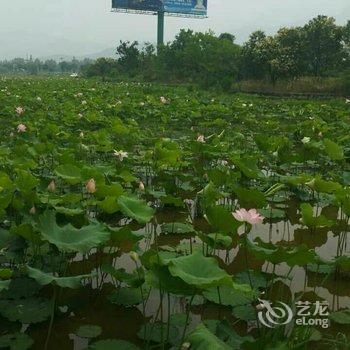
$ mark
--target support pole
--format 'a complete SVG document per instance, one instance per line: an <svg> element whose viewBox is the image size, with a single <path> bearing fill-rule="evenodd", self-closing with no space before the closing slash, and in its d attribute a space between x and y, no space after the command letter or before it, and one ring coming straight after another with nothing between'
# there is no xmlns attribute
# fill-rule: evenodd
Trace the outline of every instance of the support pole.
<svg viewBox="0 0 350 350"><path fill-rule="evenodd" d="M158 28L157 43L158 47L164 45L164 11L158 11Z"/></svg>

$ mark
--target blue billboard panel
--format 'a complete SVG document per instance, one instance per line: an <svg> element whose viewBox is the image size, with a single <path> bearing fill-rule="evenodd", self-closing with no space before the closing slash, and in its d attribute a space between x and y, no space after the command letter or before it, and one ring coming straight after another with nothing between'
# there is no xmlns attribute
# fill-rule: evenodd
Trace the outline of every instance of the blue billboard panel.
<svg viewBox="0 0 350 350"><path fill-rule="evenodd" d="M136 10L139 11L160 11L163 9L163 5L162 0L112 0L112 7L118 9Z"/></svg>
<svg viewBox="0 0 350 350"><path fill-rule="evenodd" d="M166 12L177 13L190 14L197 15L201 15L205 16L207 13L207 0L163 0L164 10Z"/></svg>
<svg viewBox="0 0 350 350"><path fill-rule="evenodd" d="M170 13L174 13L204 16L207 14L207 0L112 0L112 8L119 9L131 10L140 11L162 11Z"/></svg>

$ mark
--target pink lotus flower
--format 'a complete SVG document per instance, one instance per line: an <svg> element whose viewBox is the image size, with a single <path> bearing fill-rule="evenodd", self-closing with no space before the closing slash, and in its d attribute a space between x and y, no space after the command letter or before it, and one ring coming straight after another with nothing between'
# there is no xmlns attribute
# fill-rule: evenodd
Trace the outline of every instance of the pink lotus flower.
<svg viewBox="0 0 350 350"><path fill-rule="evenodd" d="M86 185L86 189L88 192L88 193L92 194L96 192L96 184L94 179L92 178L89 180L88 181Z"/></svg>
<svg viewBox="0 0 350 350"><path fill-rule="evenodd" d="M19 124L17 127L17 131L20 132L24 133L25 132L27 128L25 124Z"/></svg>
<svg viewBox="0 0 350 350"><path fill-rule="evenodd" d="M204 143L205 143L205 139L204 135L199 135L197 138L197 142Z"/></svg>
<svg viewBox="0 0 350 350"><path fill-rule="evenodd" d="M264 217L259 214L256 209L250 209L248 212L246 209L242 208L238 210L237 210L234 212L232 214L237 221L244 222L248 223L252 225L262 223L264 219Z"/></svg>
<svg viewBox="0 0 350 350"><path fill-rule="evenodd" d="M15 111L20 115L24 113L24 109L21 107L17 107Z"/></svg>
<svg viewBox="0 0 350 350"><path fill-rule="evenodd" d="M121 161L123 161L123 159L128 157L128 152L127 152L120 150L121 151L114 150L114 153L113 153L115 157L116 157Z"/></svg>

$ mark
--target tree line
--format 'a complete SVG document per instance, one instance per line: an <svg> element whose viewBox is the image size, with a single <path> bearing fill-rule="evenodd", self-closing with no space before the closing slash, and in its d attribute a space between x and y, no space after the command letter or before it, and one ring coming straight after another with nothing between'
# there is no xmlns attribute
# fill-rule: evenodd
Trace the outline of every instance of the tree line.
<svg viewBox="0 0 350 350"><path fill-rule="evenodd" d="M80 60L74 58L71 60L63 60L59 62L53 59L43 60L38 59L34 59L31 57L28 59L21 58L17 58L10 60L6 60L0 61L0 74L28 74L32 75L47 74L64 74L78 72L82 71L84 68L92 63L92 60L88 59Z"/></svg>
<svg viewBox="0 0 350 350"><path fill-rule="evenodd" d="M235 82L249 79L270 81L274 85L278 80L288 79L295 79L306 76L319 77L341 77L345 83L350 80L350 21L344 26L337 25L334 18L325 16L319 16L309 21L306 25L300 27L282 28L274 35L267 35L262 31L254 31L243 45L238 45L235 41L235 36L229 33L224 33L217 36L211 31L205 33L195 32L188 30L181 30L174 40L157 49L154 45L150 44L140 46L137 41L131 42L121 42L116 51L117 59L102 58L85 67L84 71L87 76L100 76L105 79L109 77L125 77L157 81L178 82L191 82L198 83L204 86L219 86L227 89Z"/></svg>
<svg viewBox="0 0 350 350"><path fill-rule="evenodd" d="M335 77L344 85L344 89L350 93L350 20L345 26L338 25L333 17L318 16L303 26L280 29L275 35L267 35L262 31L254 31L243 45L237 45L235 36L229 33L217 35L210 31L204 33L187 30L181 30L174 40L158 48L149 43L141 45L136 41L121 41L116 50L116 58L102 58L92 61L87 59L80 61L76 59L58 62L54 60L24 59L19 58L9 61L0 61L0 73L25 74L67 73L80 72L89 77L98 76L104 79L129 79L181 83L194 83L206 87L219 87L228 90L235 83L245 81L266 81L273 85L280 81L293 81L303 77L314 77L318 78Z"/></svg>

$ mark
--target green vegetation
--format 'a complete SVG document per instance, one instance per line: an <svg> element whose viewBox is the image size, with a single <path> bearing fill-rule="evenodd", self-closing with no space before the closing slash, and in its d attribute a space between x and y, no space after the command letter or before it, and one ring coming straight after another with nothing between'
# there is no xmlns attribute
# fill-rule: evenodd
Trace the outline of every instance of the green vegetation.
<svg viewBox="0 0 350 350"><path fill-rule="evenodd" d="M0 119L1 123L0 176L0 349L73 349L73 339L80 339L80 347L92 349L310 349L348 349L350 324L349 295L350 287L349 224L350 211L349 122L350 103L344 99L314 102L277 99L270 100L248 95L214 94L200 90L139 83L106 83L78 78L1 78L0 83ZM276 327L272 329L256 321L264 308L263 300L289 305L294 311L297 302L311 302L311 312L317 314L317 302L328 301L331 324L328 329L315 324L300 325L277 318Z"/></svg>
<svg viewBox="0 0 350 350"><path fill-rule="evenodd" d="M30 57L29 59L17 58L9 60L0 61L0 74L25 75L63 74L80 72L83 68L92 63L92 61L88 59L81 60L73 59L69 61L65 60L58 62L53 59L49 59L44 61Z"/></svg>
<svg viewBox="0 0 350 350"><path fill-rule="evenodd" d="M349 86L350 58L350 22L345 26L338 26L333 18L318 16L302 27L282 28L273 36L268 36L262 31L253 32L248 41L241 46L237 45L233 35L226 33L216 36L212 32L202 33L195 33L190 30L183 30L176 36L175 40L163 46L156 51L155 47L149 44L140 49L137 42L121 42L117 50L118 60L100 58L93 64L86 67L85 73L89 76L98 76L123 79L130 78L142 79L147 81L182 82L199 84L205 87L214 87L226 89L232 88L234 83L244 89L247 81L254 80L256 89L266 91L275 90L277 82L281 84L280 91L286 91L285 86L293 86L297 91L306 92L310 91L310 84L295 84L295 80L312 82L312 92L337 92L350 94ZM329 84L327 77L332 77L333 84ZM306 79L302 77L314 77L314 79Z"/></svg>
<svg viewBox="0 0 350 350"><path fill-rule="evenodd" d="M334 17L318 16L302 27L282 28L274 36L268 36L262 31L253 32L248 41L241 45L235 44L235 36L229 33L223 33L217 36L213 32L197 33L190 30L182 30L173 41L157 49L154 45L147 43L142 46L137 42L121 42L116 49L116 59L103 58L93 61L86 59L82 61L77 60L57 62L53 60L40 61L31 59L27 60L18 58L13 60L0 62L0 74L55 74L80 73L89 77L100 77L104 80L123 81L128 80L133 81L160 82L176 84L192 84L203 87L248 92L277 92L324 93L342 95L350 95L350 21L344 26L336 25Z"/></svg>

